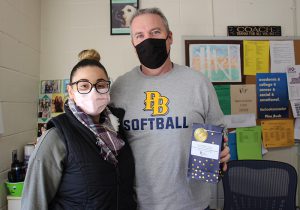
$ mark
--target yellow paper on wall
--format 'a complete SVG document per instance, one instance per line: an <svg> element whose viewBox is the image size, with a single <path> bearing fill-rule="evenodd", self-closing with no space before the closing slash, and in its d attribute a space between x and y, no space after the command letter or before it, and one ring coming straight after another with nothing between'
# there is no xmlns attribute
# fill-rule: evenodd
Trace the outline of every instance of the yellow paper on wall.
<svg viewBox="0 0 300 210"><path fill-rule="evenodd" d="M294 123L292 119L288 119L284 120L265 120L261 121L262 130L263 136L263 144L265 148L284 147L290 146L294 145Z"/></svg>
<svg viewBox="0 0 300 210"><path fill-rule="evenodd" d="M269 51L270 45L269 41L250 41L244 40L243 43L244 66L244 75L256 75L256 73L268 73L269 71L269 61L270 53Z"/></svg>

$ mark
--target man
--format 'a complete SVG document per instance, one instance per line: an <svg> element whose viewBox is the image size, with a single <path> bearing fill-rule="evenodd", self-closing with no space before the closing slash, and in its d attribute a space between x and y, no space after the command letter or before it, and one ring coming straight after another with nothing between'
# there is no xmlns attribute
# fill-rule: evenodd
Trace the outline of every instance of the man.
<svg viewBox="0 0 300 210"><path fill-rule="evenodd" d="M223 114L220 108L213 86L201 73L194 71L187 67L172 63L170 59L170 51L173 40L166 17L156 8L138 10L131 20L131 29L132 43L136 51L142 66L136 67L131 71L118 78L113 85L111 92L113 105L125 109L123 124L135 158L136 174L136 187L139 209L144 210L204 210L209 206L210 188L209 184L187 178L188 162L192 131L192 123L203 123L223 126ZM229 150L226 145L220 156L223 164L226 171L226 162L230 159Z"/></svg>

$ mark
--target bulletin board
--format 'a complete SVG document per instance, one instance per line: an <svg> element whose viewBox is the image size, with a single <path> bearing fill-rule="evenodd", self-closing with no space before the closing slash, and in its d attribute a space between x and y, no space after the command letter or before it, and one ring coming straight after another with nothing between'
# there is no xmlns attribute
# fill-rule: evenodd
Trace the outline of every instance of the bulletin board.
<svg viewBox="0 0 300 210"><path fill-rule="evenodd" d="M293 131L288 129L295 125L295 119L293 115L290 102L288 100L288 117L279 119L261 119L256 116L255 120L256 122L256 126L243 128L238 130L240 128L232 128L228 129L229 132L228 137L231 156L230 160L239 160L243 154L246 159L271 159L290 163L299 170L299 163L294 164L295 159L299 160L299 155L298 158L293 145L297 146L296 150L299 151L300 140L288 138ZM187 36L182 38L182 42L185 65L192 67L190 60L191 56L190 47L191 44L197 44L201 45L210 44L240 45L241 82L234 81L212 82L215 88L218 86L229 86L250 85L257 86L257 80L259 80L256 75L245 75L244 72L243 41L246 40L261 41L259 40L268 41L293 41L294 47L295 65L300 65L300 37L223 37L195 37ZM264 123L268 122L269 126L264 134L263 126L267 127ZM271 139L275 139L277 145L275 147L270 140ZM226 95L227 93L224 88L220 94ZM267 153L262 149L262 145L268 150ZM253 137L256 133L261 139ZM270 143L267 148L264 145L268 143ZM286 130L287 124L291 125ZM238 140L238 138L246 140L244 141ZM271 65L269 67L269 73L271 70ZM285 140L281 142L282 136ZM290 123L282 123L282 121L288 122ZM260 127L260 132L256 129ZM298 194L300 193L300 189L298 188ZM271 59L269 56L269 65ZM216 92L220 101L218 92ZM258 106L256 103L256 107L258 111ZM226 117L226 113L222 110ZM258 144L257 140L261 140ZM281 151L281 147L285 147ZM251 150L251 154L247 153ZM284 132L281 132L281 127ZM297 202L300 202L298 198Z"/></svg>
<svg viewBox="0 0 300 210"><path fill-rule="evenodd" d="M285 41L292 40L294 41L295 59L295 65L300 65L300 37L296 36L278 37L245 37L247 36L241 37L209 37L191 36L190 36L183 37L184 46L185 64L185 65L190 66L191 66L190 61L191 56L189 51L190 45L194 44L205 45L215 44L218 45L222 44L227 45L239 45L240 47L241 75L241 81L231 82L233 81L223 82L216 82L212 81L213 84L216 85L224 84L228 83L233 84L256 84L256 77L254 76L248 75L244 75L244 69L243 46L243 40L262 41L266 41L266 40L270 41L274 40L275 41Z"/></svg>
<svg viewBox="0 0 300 210"><path fill-rule="evenodd" d="M232 86L239 85L256 85L252 90L256 96L256 100L259 101L257 87L261 78L259 74L249 75L245 75L244 63L246 60L244 52L246 46L244 41L256 41L262 43L267 43L264 41L292 41L293 43L295 60L295 65L300 65L300 37L259 37L254 37L183 37L183 41L185 60L185 64L197 71L203 72L204 76L208 77L214 86L214 87L219 86L219 87L229 85L230 87L230 91L232 91ZM281 124L275 120L294 120L292 109L288 99L287 98L285 105L286 108L285 115L281 115L277 118L270 115L270 119L260 117L258 110L262 110L257 103L255 108L257 108L256 115L256 125L261 126L268 120L273 120L276 124ZM271 73L271 56L269 51L268 57L264 59L268 61L266 67L268 71L267 73ZM234 70L234 66L240 66L240 79L236 73L229 71ZM223 75L228 75L220 79L218 76L218 71L225 72ZM224 115L233 115L236 113L232 113L232 107L230 114L225 114L223 107L221 107ZM224 65L216 65L216 60L220 63L224 63ZM203 55L208 56L203 60ZM220 99L218 93L217 93L219 101ZM223 90L222 94L226 94ZM267 91L266 94L270 94Z"/></svg>

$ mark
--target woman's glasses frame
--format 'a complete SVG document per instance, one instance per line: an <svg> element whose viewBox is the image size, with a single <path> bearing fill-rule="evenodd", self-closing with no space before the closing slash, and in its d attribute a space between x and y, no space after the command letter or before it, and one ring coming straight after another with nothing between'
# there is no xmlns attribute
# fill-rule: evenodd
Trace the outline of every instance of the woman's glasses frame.
<svg viewBox="0 0 300 210"><path fill-rule="evenodd" d="M107 81L102 79L100 81L99 79L96 83L92 84L90 81L86 80L79 80L75 82L69 83L70 86L72 86L76 84L77 91L81 94L86 94L90 93L93 87L95 87L95 89L98 93L103 94L109 92L110 88L111 81ZM88 88L85 90L80 90L80 84L83 84L81 83L88 84L89 84L89 90Z"/></svg>

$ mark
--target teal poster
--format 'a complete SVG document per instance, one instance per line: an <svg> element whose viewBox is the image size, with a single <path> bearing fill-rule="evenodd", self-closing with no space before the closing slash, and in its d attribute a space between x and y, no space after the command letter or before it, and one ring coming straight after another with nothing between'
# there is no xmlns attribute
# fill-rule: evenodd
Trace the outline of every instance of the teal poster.
<svg viewBox="0 0 300 210"><path fill-rule="evenodd" d="M231 113L231 106L230 89L230 85L214 85L215 90L217 95L220 107L224 115L230 115Z"/></svg>

